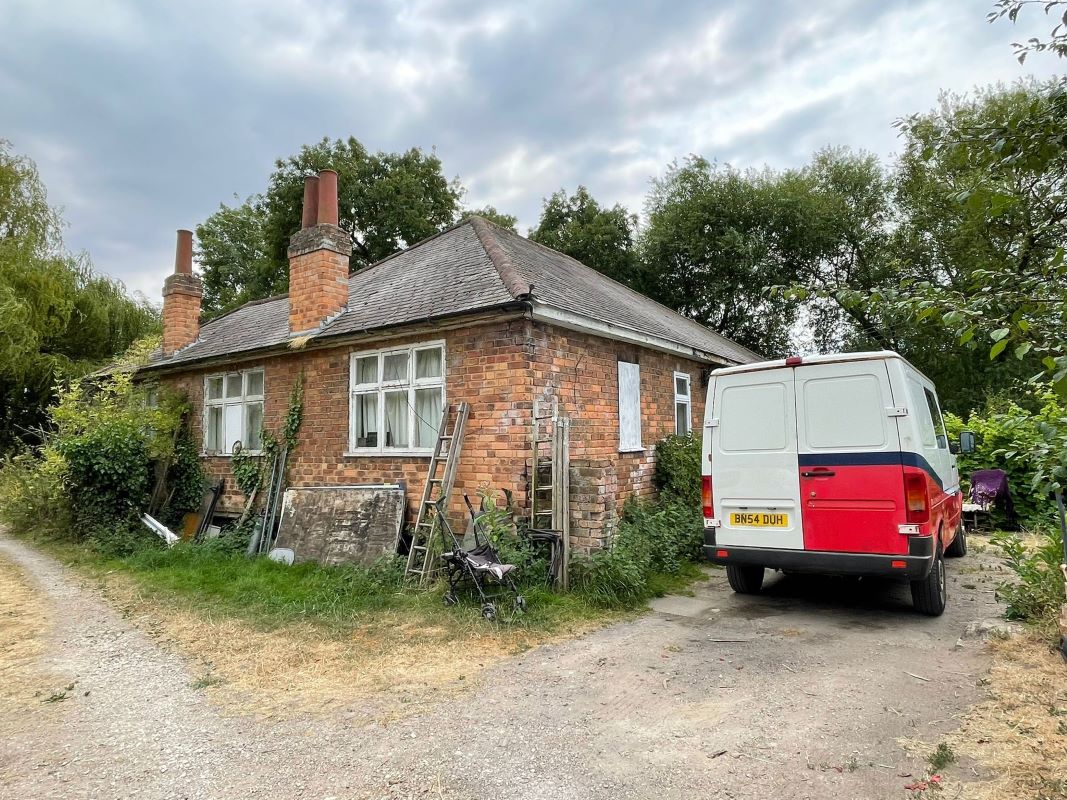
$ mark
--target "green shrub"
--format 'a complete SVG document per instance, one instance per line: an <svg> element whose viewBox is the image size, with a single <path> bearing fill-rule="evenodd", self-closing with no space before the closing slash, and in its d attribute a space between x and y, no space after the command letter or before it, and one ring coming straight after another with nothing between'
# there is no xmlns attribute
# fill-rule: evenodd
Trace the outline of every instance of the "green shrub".
<svg viewBox="0 0 1067 800"><path fill-rule="evenodd" d="M1003 552L1008 566L1016 574L1016 579L1001 583L997 588L997 597L1007 604L1007 616L1012 619L1024 620L1041 626L1053 625L1065 600L1064 581L1060 566L1064 558L1062 535L1058 527L1050 527L1040 533L1041 538L1036 548L1028 548L1017 535L1009 533L998 534L992 540Z"/></svg>
<svg viewBox="0 0 1067 800"><path fill-rule="evenodd" d="M152 479L148 445L140 421L120 419L104 419L74 436L58 438L54 446L67 464L66 481L72 506L81 523L106 525L129 519L146 506Z"/></svg>
<svg viewBox="0 0 1067 800"><path fill-rule="evenodd" d="M678 575L687 563L699 558L703 535L701 520L697 510L676 499L671 502L648 503L631 500L626 503L617 533L610 547L572 560L572 587L593 604L611 607L633 607L656 594L656 575Z"/></svg>
<svg viewBox="0 0 1067 800"><path fill-rule="evenodd" d="M71 516L63 482L64 464L55 458L48 459L30 451L24 451L5 460L0 468L0 520L8 524L17 531L32 532L52 538L69 533Z"/></svg>
<svg viewBox="0 0 1067 800"><path fill-rule="evenodd" d="M656 444L656 454L654 478L655 485L663 502L678 502L697 510L701 504L701 440L693 435L681 436L671 435Z"/></svg>
<svg viewBox="0 0 1067 800"><path fill-rule="evenodd" d="M161 521L173 528L179 527L185 514L199 510L202 501L204 481L204 476L199 455L199 449L193 439L187 421L187 414L186 421L182 426L176 443L173 457L165 480L170 489L169 497L160 514Z"/></svg>
<svg viewBox="0 0 1067 800"><path fill-rule="evenodd" d="M1048 499L1040 456L1048 438L1046 428L1067 416L1067 412L1052 395L1041 395L1042 406L1038 414L1031 414L1013 401L1002 398L992 398L982 412L972 412L966 421L951 413L945 413L946 427L951 438L958 439L961 430L973 430L976 435L976 451L969 454L960 454L958 462L965 493L969 491L969 477L975 471L981 469L1001 469L1006 471L1017 514L1023 520L1033 525L1051 520L1052 506ZM997 526L1003 527L1007 520L998 510L992 519Z"/></svg>

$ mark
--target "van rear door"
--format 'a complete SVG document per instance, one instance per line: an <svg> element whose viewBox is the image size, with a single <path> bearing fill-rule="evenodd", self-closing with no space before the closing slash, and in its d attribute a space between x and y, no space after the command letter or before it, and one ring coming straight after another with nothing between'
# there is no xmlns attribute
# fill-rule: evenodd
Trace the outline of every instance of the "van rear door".
<svg viewBox="0 0 1067 800"><path fill-rule="evenodd" d="M896 554L908 545L897 526L905 517L904 481L896 414L896 410L886 360L812 364L796 369L796 410L798 422L800 485L803 504L804 548L810 550ZM897 402L902 406L908 405L902 397Z"/></svg>
<svg viewBox="0 0 1067 800"><path fill-rule="evenodd" d="M717 545L795 549L804 547L798 476L797 438L793 368L778 368L716 376L713 388L712 412L708 420L711 437L710 451L714 513L720 522L715 539Z"/></svg>

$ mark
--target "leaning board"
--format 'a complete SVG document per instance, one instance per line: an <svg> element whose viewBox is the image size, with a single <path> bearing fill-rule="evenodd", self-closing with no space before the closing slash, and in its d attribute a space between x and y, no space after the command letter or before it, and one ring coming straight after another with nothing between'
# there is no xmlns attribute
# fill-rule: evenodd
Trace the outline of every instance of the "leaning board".
<svg viewBox="0 0 1067 800"><path fill-rule="evenodd" d="M368 566L384 555L394 554L406 507L405 490L403 484L331 487L304 487L287 489L284 493L276 547L293 549L296 563L312 561L329 566L347 563L356 563Z"/></svg>

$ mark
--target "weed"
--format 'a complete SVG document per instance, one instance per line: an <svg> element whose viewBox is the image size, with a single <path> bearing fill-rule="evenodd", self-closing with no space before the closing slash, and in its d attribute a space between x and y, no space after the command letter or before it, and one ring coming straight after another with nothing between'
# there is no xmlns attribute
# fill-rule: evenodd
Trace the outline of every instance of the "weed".
<svg viewBox="0 0 1067 800"><path fill-rule="evenodd" d="M200 690L225 683L224 679L211 673L207 673L194 681L189 685L195 690Z"/></svg>
<svg viewBox="0 0 1067 800"><path fill-rule="evenodd" d="M859 763L857 758L855 755L851 755L844 765L846 770L851 773L856 771L859 767Z"/></svg>
<svg viewBox="0 0 1067 800"><path fill-rule="evenodd" d="M927 758L928 763L931 769L934 773L938 773L957 760L957 756L951 747L946 742L940 742L935 749Z"/></svg>

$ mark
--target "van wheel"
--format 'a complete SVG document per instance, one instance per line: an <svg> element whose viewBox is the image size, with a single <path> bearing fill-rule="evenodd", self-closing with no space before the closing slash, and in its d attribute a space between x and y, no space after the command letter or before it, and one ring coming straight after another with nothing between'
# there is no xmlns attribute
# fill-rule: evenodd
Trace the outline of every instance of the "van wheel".
<svg viewBox="0 0 1067 800"><path fill-rule="evenodd" d="M947 599L947 585L944 558L939 544L935 553L934 562L929 573L925 579L911 582L910 586L914 605L917 611L930 616L940 616L945 610Z"/></svg>
<svg viewBox="0 0 1067 800"><path fill-rule="evenodd" d="M727 564L726 570L729 583L734 592L742 594L756 594L760 592L763 583L765 571L764 567L755 565L743 565Z"/></svg>
<svg viewBox="0 0 1067 800"><path fill-rule="evenodd" d="M961 522L953 541L945 551L945 556L955 558L966 556L967 551L967 545L965 528Z"/></svg>

